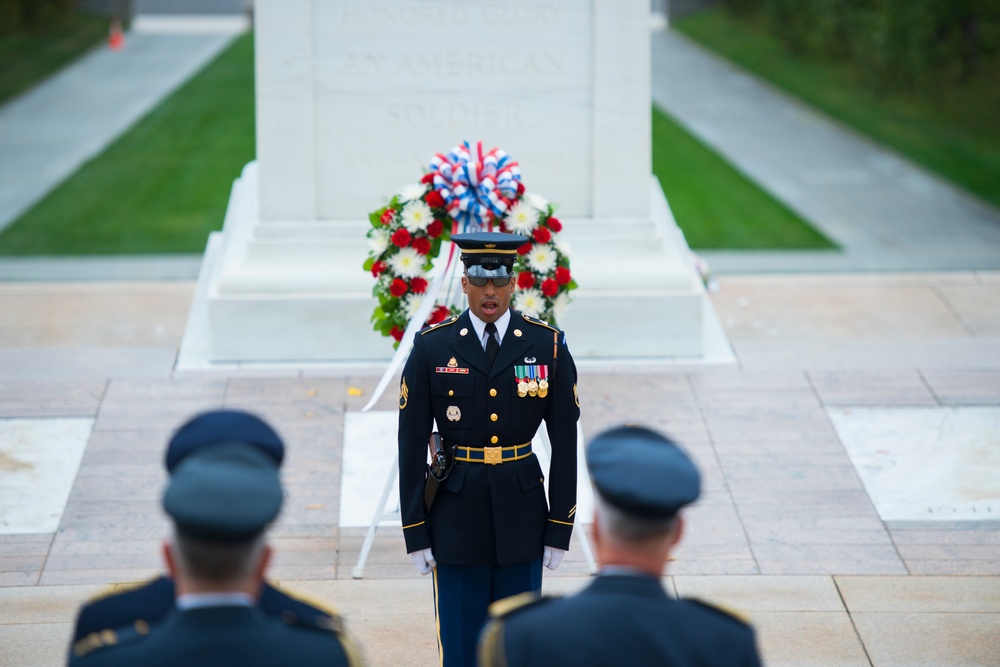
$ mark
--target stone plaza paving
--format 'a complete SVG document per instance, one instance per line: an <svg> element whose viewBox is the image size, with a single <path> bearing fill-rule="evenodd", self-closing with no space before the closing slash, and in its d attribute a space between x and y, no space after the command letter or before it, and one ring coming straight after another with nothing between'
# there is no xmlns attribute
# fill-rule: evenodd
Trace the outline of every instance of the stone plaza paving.
<svg viewBox="0 0 1000 667"><path fill-rule="evenodd" d="M882 520L830 416L876 409L971 410L1000 409L1000 273L951 272L936 274L725 276L713 301L738 361L730 365L580 362L583 434L625 421L645 422L672 434L691 449L705 475L705 494L689 515L689 531L667 572L666 585L681 595L697 595L741 611L758 627L761 648L768 665L991 665L1000 658L1000 506L984 501L985 520L943 520L930 511L924 519ZM0 284L0 423L65 419L94 420L63 514L52 531L0 534L0 665L58 665L78 602L114 583L136 581L160 571L157 545L169 529L157 503L164 478L160 456L171 429L195 411L223 406L254 410L271 420L289 443L284 475L289 500L272 535L278 553L271 575L287 588L333 605L346 614L372 664L436 664L430 580L416 575L395 525L380 527L362 580L351 579L365 529L338 527L345 415L362 409L382 370L374 367L241 370L180 374L171 371L195 285L191 282L85 282ZM587 565L577 542L558 571L545 574L546 592L567 592L587 584ZM397 398L391 390L375 408L391 411ZM998 471L995 452L974 463ZM5 474L19 467L17 459L0 458Z"/></svg>

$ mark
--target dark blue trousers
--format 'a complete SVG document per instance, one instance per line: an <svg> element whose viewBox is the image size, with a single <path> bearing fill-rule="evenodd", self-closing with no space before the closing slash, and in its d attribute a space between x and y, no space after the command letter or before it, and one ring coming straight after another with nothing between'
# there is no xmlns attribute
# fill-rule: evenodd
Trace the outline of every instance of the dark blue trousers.
<svg viewBox="0 0 1000 667"><path fill-rule="evenodd" d="M433 573L436 617L440 663L442 667L474 667L476 663L476 646L480 632L486 620L488 607L492 602L525 592L541 590L542 576L541 559L507 566L479 566L438 564Z"/></svg>

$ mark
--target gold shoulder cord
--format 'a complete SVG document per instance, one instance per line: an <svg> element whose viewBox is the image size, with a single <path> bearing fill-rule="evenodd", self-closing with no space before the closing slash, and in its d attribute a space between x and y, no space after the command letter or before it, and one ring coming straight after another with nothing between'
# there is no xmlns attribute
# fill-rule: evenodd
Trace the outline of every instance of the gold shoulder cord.
<svg viewBox="0 0 1000 667"><path fill-rule="evenodd" d="M495 619L484 629L484 635L479 650L479 659L481 667L506 667L507 663L503 643L503 623L502 619Z"/></svg>

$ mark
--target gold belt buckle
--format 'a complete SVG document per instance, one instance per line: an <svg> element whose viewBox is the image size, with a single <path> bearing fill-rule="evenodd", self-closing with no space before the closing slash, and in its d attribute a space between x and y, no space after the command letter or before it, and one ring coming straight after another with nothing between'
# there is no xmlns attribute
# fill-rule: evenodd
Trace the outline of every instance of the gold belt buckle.
<svg viewBox="0 0 1000 667"><path fill-rule="evenodd" d="M502 448L498 446L496 447L484 447L484 463L492 465L500 464L503 462L502 453Z"/></svg>

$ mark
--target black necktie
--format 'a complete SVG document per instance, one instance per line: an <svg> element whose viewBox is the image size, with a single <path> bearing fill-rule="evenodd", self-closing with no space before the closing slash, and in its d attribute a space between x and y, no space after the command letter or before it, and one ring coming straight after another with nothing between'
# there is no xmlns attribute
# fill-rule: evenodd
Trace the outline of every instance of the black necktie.
<svg viewBox="0 0 1000 667"><path fill-rule="evenodd" d="M499 349L500 345L497 339L497 328L495 323L486 323L485 331L487 335L486 353L491 363L493 362Z"/></svg>

